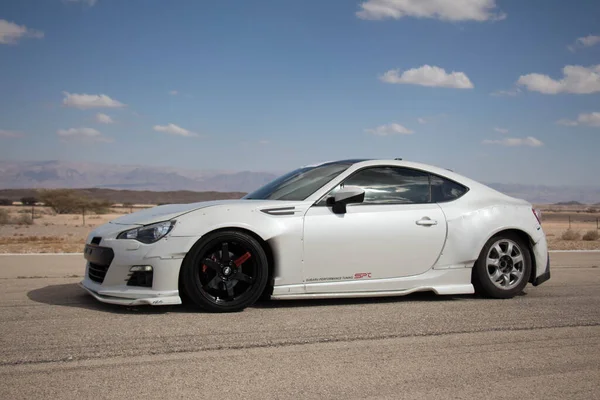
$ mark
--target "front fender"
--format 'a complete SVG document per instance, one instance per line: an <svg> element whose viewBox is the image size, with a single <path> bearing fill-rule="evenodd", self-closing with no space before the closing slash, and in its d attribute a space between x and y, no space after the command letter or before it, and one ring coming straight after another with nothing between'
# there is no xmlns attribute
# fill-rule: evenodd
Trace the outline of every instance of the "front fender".
<svg viewBox="0 0 600 400"><path fill-rule="evenodd" d="M270 246L272 252L275 272L275 285L299 284L303 282L303 267L302 263L303 243L302 239L304 214L309 205L302 205L296 204L294 212L275 214L266 213L257 208L228 206L222 206L206 208L189 213L179 219L171 234L172 236L193 238L185 252L189 251L194 244L204 236L214 231L224 229L242 229L254 233Z"/></svg>

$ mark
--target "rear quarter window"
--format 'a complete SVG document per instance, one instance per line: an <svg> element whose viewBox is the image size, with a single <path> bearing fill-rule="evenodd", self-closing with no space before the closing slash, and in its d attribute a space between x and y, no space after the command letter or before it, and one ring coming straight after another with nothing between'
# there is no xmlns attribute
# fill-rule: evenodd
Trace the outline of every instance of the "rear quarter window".
<svg viewBox="0 0 600 400"><path fill-rule="evenodd" d="M468 190L468 188L458 183L448 179L437 176L431 175L430 183L431 187L431 202L447 202L455 200L463 196Z"/></svg>

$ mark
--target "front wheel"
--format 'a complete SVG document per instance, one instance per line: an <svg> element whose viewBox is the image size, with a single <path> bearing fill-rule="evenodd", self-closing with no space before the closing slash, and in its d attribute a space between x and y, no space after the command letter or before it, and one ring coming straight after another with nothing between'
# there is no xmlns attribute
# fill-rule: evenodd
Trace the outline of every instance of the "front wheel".
<svg viewBox="0 0 600 400"><path fill-rule="evenodd" d="M511 298L522 292L529 279L532 267L531 255L522 239L514 235L506 234L500 234L491 238L483 248L474 267L473 276L473 282L477 292L489 297L502 299Z"/></svg>
<svg viewBox="0 0 600 400"><path fill-rule="evenodd" d="M246 233L235 231L223 231L207 235L194 246L186 258L182 267L182 288L187 296L194 304L207 311L214 312L225 312L240 311L256 302L262 293L266 285L268 277L268 262L264 251L256 239Z"/></svg>

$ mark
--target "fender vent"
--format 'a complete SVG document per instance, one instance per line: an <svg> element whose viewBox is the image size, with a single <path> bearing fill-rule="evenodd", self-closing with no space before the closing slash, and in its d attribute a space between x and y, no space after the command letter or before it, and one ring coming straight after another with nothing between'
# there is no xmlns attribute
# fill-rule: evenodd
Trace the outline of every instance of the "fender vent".
<svg viewBox="0 0 600 400"><path fill-rule="evenodd" d="M281 216L288 215L294 215L295 213L295 207L283 207L279 208L273 208L260 210L264 213L271 215Z"/></svg>

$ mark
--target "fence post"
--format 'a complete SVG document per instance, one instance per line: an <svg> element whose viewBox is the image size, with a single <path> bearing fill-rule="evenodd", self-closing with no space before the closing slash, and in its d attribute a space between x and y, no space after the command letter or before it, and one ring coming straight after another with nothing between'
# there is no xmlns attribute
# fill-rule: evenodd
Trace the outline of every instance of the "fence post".
<svg viewBox="0 0 600 400"><path fill-rule="evenodd" d="M569 229L571 229L571 217L569 214L568 218L569 222Z"/></svg>
<svg viewBox="0 0 600 400"><path fill-rule="evenodd" d="M31 214L32 223L34 223L34 209L35 205L33 204L32 203Z"/></svg>

